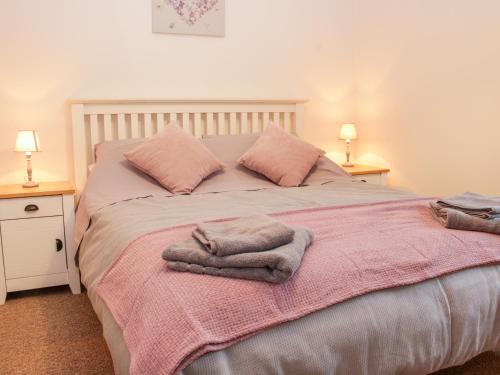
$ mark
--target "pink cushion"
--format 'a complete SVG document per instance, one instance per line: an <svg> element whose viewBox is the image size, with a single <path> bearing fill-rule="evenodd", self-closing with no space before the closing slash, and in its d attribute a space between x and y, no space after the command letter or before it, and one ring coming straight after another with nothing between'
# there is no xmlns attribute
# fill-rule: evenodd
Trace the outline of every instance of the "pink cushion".
<svg viewBox="0 0 500 375"><path fill-rule="evenodd" d="M287 133L276 125L270 124L251 148L239 159L239 163L252 170L262 174L277 184L286 187L299 186L324 152L312 145L303 141L296 137Z"/></svg>
<svg viewBox="0 0 500 375"><path fill-rule="evenodd" d="M222 169L223 165L199 140L185 132L176 125L170 123L163 131L129 151L124 153L125 158L134 166L155 179L172 193L191 193L201 181L211 174Z"/></svg>

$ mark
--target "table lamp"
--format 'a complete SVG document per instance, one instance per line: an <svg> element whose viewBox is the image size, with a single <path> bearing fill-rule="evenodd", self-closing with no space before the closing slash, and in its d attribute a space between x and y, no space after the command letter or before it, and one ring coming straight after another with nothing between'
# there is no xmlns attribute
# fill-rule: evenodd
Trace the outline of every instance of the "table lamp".
<svg viewBox="0 0 500 375"><path fill-rule="evenodd" d="M26 130L22 131L18 131L16 141L15 151L24 152L27 160L27 165L28 181L21 185L26 188L36 187L40 184L32 180L32 173L31 160L32 152L37 152L41 151L40 146L39 138L37 132L33 130Z"/></svg>
<svg viewBox="0 0 500 375"><path fill-rule="evenodd" d="M354 164L350 162L350 145L351 141L356 139L357 137L357 133L356 128L354 124L343 124L340 130L340 134L339 138L346 141L346 163L342 164L342 166L347 167L352 167L355 165Z"/></svg>

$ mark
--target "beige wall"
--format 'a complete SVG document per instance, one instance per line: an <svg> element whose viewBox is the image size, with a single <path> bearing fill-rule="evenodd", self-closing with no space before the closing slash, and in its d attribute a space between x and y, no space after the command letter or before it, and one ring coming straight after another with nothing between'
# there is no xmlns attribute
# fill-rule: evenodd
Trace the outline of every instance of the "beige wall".
<svg viewBox="0 0 500 375"><path fill-rule="evenodd" d="M354 156L358 161L391 166L390 183L426 194L446 194L470 190L500 195L500 123L500 2L496 0L471 1L467 0L315 0L310 2L283 0L227 0L226 38L213 38L151 34L150 1L112 0L23 0L3 4L0 14L0 183L18 182L24 175L24 157L12 151L17 129L35 129L39 131L44 152L34 155L35 177L40 180L72 178L71 138L68 99L75 98L309 98L306 109L306 139L328 150L337 161L342 159L343 145L336 140L339 125L343 122L357 121L360 139L354 145Z"/></svg>
<svg viewBox="0 0 500 375"><path fill-rule="evenodd" d="M391 166L390 180L393 184L410 188L420 193L435 194L451 194L468 190L500 195L500 1L496 0L411 0L356 0L355 18L357 30L356 77L358 82L357 115L360 137L356 150L358 159L369 162L381 162Z"/></svg>
<svg viewBox="0 0 500 375"><path fill-rule="evenodd" d="M307 139L329 149L335 144L336 124L352 119L354 111L353 39L352 5L350 0L314 0L314 6L305 1L275 0L226 0L226 38L216 38L152 34L150 1L124 0L23 0L4 3L0 12L0 183L17 183L25 175L23 155L14 153L15 134L18 129L38 129L44 151L34 155L35 178L40 180L68 178L72 176L72 151L68 99L75 98L307 98L311 101L306 107Z"/></svg>

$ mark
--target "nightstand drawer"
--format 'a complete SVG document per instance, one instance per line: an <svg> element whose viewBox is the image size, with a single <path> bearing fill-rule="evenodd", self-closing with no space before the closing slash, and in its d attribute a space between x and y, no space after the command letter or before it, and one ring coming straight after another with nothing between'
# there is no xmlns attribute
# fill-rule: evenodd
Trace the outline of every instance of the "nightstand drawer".
<svg viewBox="0 0 500 375"><path fill-rule="evenodd" d="M1 228L5 274L6 279L10 279L52 274L67 272L65 246L64 227L63 216L57 216L55 217L49 217L29 219L11 220L1 222Z"/></svg>
<svg viewBox="0 0 500 375"><path fill-rule="evenodd" d="M55 216L63 214L62 203L62 196L58 195L53 196L32 197L26 198L18 198L4 199L0 200L0 220L17 219L38 217L47 216Z"/></svg>
<svg viewBox="0 0 500 375"><path fill-rule="evenodd" d="M368 174L366 175L360 175L354 176L356 180L365 182L373 184L382 184L382 178L381 174Z"/></svg>

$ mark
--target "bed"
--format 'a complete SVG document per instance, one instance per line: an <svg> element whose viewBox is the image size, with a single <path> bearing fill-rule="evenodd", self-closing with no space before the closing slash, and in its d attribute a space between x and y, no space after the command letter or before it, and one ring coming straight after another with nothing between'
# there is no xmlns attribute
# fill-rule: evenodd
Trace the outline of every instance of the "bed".
<svg viewBox="0 0 500 375"><path fill-rule="evenodd" d="M72 103L75 169L75 181L80 197L77 214L76 239L79 244L79 263L82 281L101 323L117 374L141 373L226 374L423 374L463 363L482 352L500 350L500 243L497 236L486 234L470 237L466 234L446 232L429 219L425 210L426 200L410 193L353 180L332 163L318 164L301 187L281 189L264 178L240 170L231 164L240 152L236 140L259 135L271 119L287 132L302 136L304 131L304 100L205 101L195 100L133 101L76 101ZM137 257L128 265L124 263L134 244L163 231L180 228L198 222L237 217L255 213L278 215L327 209L339 217L353 211L349 219L358 231L349 241L359 241L361 251L373 250L376 245L363 238L371 224L382 220L376 209L391 206L392 210L418 205L418 220L423 219L434 235L452 242L451 249L469 246L488 252L488 257L430 274L424 278L399 284L397 279L391 288L378 287L346 295L335 303L326 301L307 312L272 321L267 325L225 341L214 341L207 337L204 346L185 351L182 347L184 336L189 337L191 328L181 328L186 311L162 315L157 307L147 308L157 296L151 297L141 288L134 298L130 291L145 282ZM190 195L173 195L127 164L121 155L143 139L156 134L170 121L177 121L185 131L199 137L230 166L227 172L210 177ZM211 290L239 286L250 295L260 288L248 281L224 281L214 276L174 274L168 275L178 285L198 283L200 290L210 285ZM113 304L102 287L120 266L124 269L111 289L122 305ZM312 254L307 251L302 269L296 277L300 281L311 265ZM208 302L204 309L211 315L224 315L224 309ZM146 254L151 251L146 241L141 251ZM329 282L327 274L317 282ZM161 279L165 271L161 269L157 276ZM425 243L425 238L413 239ZM182 303L175 306L183 311ZM378 226L373 232L380 233Z"/></svg>

